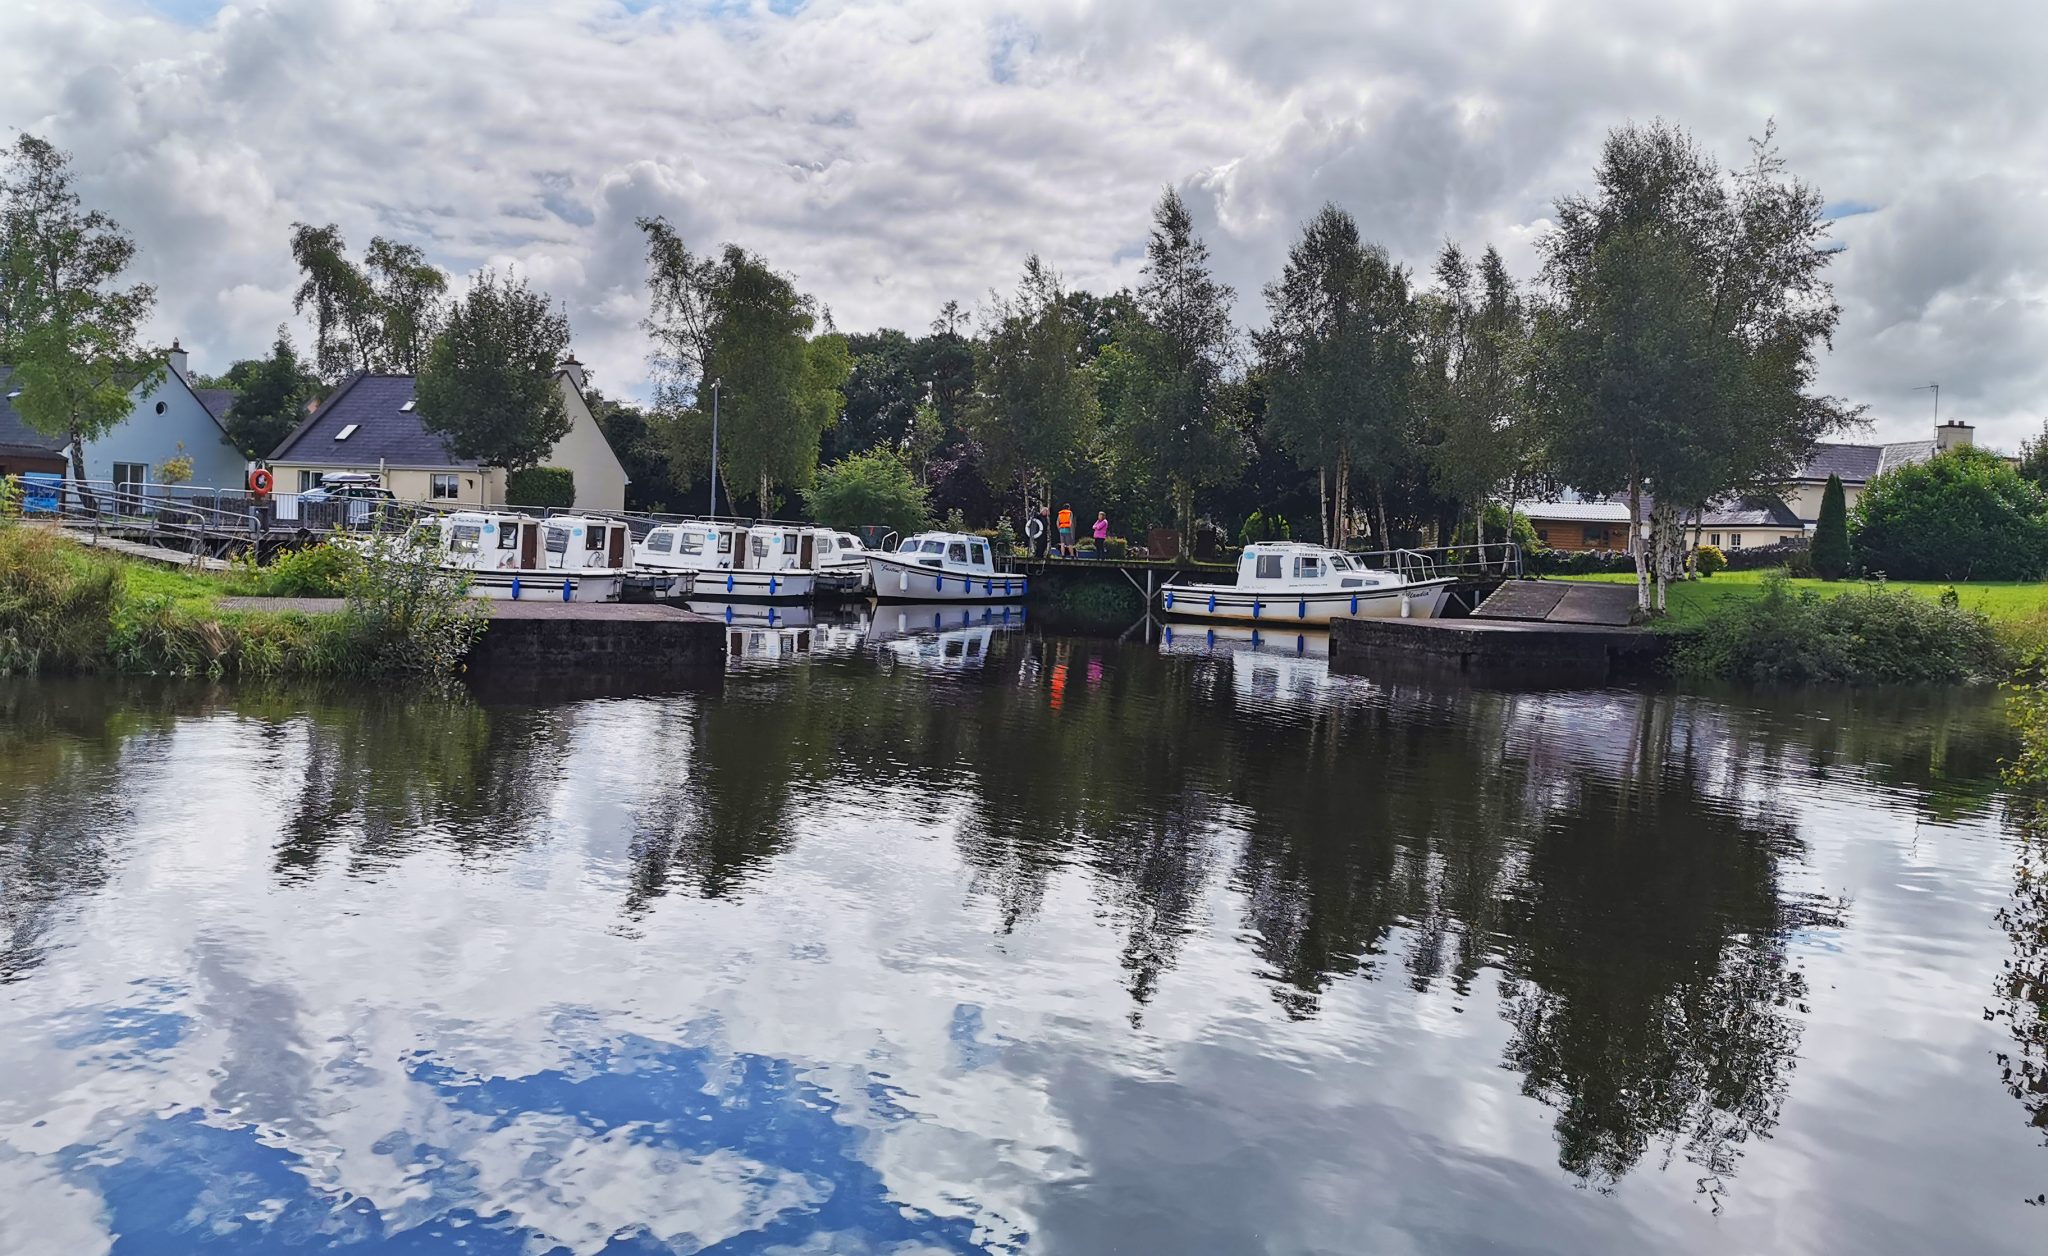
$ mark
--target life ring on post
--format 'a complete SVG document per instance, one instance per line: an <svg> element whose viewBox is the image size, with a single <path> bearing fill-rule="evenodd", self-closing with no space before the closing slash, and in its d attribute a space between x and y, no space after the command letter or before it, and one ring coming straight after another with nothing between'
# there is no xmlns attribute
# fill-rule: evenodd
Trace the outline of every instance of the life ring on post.
<svg viewBox="0 0 2048 1256"><path fill-rule="evenodd" d="M248 486L254 495L260 497L266 497L270 495L274 482L272 473L269 469L259 467L250 472L248 478Z"/></svg>

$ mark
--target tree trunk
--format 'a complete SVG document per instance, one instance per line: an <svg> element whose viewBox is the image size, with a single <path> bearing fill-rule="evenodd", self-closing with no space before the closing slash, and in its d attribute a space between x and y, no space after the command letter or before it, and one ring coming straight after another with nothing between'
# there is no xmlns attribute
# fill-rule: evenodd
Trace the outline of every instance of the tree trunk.
<svg viewBox="0 0 2048 1256"><path fill-rule="evenodd" d="M1379 533L1379 544L1381 549L1390 552L1395 548L1386 510L1384 485L1376 481L1374 485L1375 500Z"/></svg>
<svg viewBox="0 0 2048 1256"><path fill-rule="evenodd" d="M1633 555L1637 579L1638 609L1646 613L1650 610L1647 541L1640 536L1640 525L1642 488L1641 479L1632 466L1629 473L1629 518L1626 535L1628 544Z"/></svg>
<svg viewBox="0 0 2048 1256"><path fill-rule="evenodd" d="M70 451L72 467L72 476L82 503L88 512L97 513L99 507L95 496L88 485L84 458L82 433L75 422L69 428Z"/></svg>
<svg viewBox="0 0 2048 1256"><path fill-rule="evenodd" d="M1177 513L1180 521L1180 549L1182 553L1190 556L1194 553L1195 527L1192 484L1183 482L1176 484L1175 492Z"/></svg>
<svg viewBox="0 0 2048 1256"><path fill-rule="evenodd" d="M1329 525L1330 517L1327 467L1319 465L1318 472L1319 506L1319 530L1322 534L1321 540L1324 545L1330 545L1330 536Z"/></svg>
<svg viewBox="0 0 2048 1256"><path fill-rule="evenodd" d="M1349 465L1348 450L1340 450L1334 479L1333 510L1331 532L1333 539L1330 545L1339 549L1345 548L1348 540L1348 527Z"/></svg>
<svg viewBox="0 0 2048 1256"><path fill-rule="evenodd" d="M771 503L771 479L765 470L761 473L760 480L759 495L757 499L758 505L759 517L765 519L772 517L773 513Z"/></svg>

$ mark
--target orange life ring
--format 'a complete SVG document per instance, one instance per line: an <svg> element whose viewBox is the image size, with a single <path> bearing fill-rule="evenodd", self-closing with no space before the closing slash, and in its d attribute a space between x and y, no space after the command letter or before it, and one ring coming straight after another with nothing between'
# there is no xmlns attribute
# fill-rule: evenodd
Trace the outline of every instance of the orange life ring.
<svg viewBox="0 0 2048 1256"><path fill-rule="evenodd" d="M258 468L251 471L248 478L249 487L254 494L260 497L269 495L273 486L273 475L268 469Z"/></svg>

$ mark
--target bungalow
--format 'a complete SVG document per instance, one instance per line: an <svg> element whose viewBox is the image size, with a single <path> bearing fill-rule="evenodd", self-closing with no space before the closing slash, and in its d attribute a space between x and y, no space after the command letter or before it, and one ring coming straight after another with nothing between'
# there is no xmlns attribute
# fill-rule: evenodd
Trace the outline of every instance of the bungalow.
<svg viewBox="0 0 2048 1256"><path fill-rule="evenodd" d="M1871 478L1904 465L1926 461L1941 452L1974 444L1974 428L1969 424L1954 420L1938 424L1933 440L1897 442L1878 444L1820 443L1795 476L1785 496L1786 504L1809 531L1816 525L1827 478L1838 475L1844 487L1846 504L1852 510Z"/></svg>
<svg viewBox="0 0 2048 1256"><path fill-rule="evenodd" d="M179 457L191 461L189 482L197 486L239 489L245 482L247 463L228 437L223 421L234 396L231 390L194 388L190 377L186 352L174 341L163 374L150 389L139 383L131 393L131 412L108 431L85 442L84 461L87 480L137 486L162 484L165 464ZM31 471L70 474L69 443L61 437L48 436L30 429L8 402L18 393L10 369L0 366L0 473Z"/></svg>
<svg viewBox="0 0 2048 1256"><path fill-rule="evenodd" d="M269 460L279 494L294 494L315 488L327 475L345 472L378 474L387 489L402 500L474 505L505 503L506 471L454 455L439 435L428 430L416 410L415 376L358 373L351 376L273 451ZM572 356L554 375L572 425L545 462L573 472L576 509L623 511L627 476L596 421L583 393L584 369Z"/></svg>
<svg viewBox="0 0 2048 1256"><path fill-rule="evenodd" d="M1539 542L1548 548L1569 551L1627 552L1630 533L1626 499L1573 499L1554 502L1528 501L1517 503L1514 509L1529 520ZM1723 550L1766 546L1803 537L1807 531L1786 504L1773 496L1718 501L1684 521L1696 544L1711 544ZM1653 503L1646 496L1642 504L1646 516Z"/></svg>

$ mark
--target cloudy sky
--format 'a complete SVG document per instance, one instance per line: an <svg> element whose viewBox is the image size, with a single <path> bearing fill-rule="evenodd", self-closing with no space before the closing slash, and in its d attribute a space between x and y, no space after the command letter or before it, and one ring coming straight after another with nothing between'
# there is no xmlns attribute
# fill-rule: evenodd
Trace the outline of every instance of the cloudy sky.
<svg viewBox="0 0 2048 1256"><path fill-rule="evenodd" d="M644 391L644 264L635 216L663 213L697 246L732 240L762 253L826 302L842 330L926 326L947 298L974 306L1037 249L1075 285L1105 289L1135 281L1151 203L1168 183L1185 190L1248 325L1294 231L1326 199L1348 207L1369 234L1420 267L1444 237L1498 245L1524 277L1555 197L1586 186L1602 132L1626 119L1674 118L1730 163L1772 116L1794 171L1822 188L1836 217L1843 323L1822 382L1870 410L1879 439L1923 436L1938 381L1943 415L1977 422L1980 440L2011 447L2048 417L2048 119L2039 77L2048 60L2048 12L2024 0L1764 0L1387 3L1364 0L390 0L8 0L0 6L0 133L35 131L73 151L86 195L131 228L162 297L153 333L181 338L202 371L260 352L291 307L290 223L336 221L357 250L378 233L416 242L453 274L513 263L567 305L580 354L611 393Z"/></svg>

